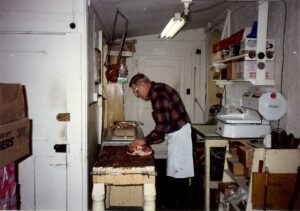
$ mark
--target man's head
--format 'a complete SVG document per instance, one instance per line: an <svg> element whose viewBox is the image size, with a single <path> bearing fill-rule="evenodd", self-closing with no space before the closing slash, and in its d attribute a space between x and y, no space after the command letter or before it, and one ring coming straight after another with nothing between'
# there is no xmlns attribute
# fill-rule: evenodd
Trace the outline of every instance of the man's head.
<svg viewBox="0 0 300 211"><path fill-rule="evenodd" d="M134 76L133 76L131 80L130 79L129 87L131 87L135 96L144 100L148 100L148 95L149 89L151 85L151 81L148 77L141 73L139 73Z"/></svg>

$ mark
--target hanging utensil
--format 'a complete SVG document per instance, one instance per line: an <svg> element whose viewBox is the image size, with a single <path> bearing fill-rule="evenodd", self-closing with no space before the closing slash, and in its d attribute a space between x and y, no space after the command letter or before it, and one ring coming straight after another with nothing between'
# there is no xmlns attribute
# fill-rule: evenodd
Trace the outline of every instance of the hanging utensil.
<svg viewBox="0 0 300 211"><path fill-rule="evenodd" d="M117 10L114 21L113 31L111 39L109 43L107 56L106 58L105 65L107 69L105 73L107 80L113 82L117 82L118 80L120 69L121 68L123 68L120 63L121 59L122 52L125 40L127 34L128 22L127 18L118 10ZM109 57L113 43L115 38L116 28L118 17L119 16L121 16L125 21L120 47L118 54L117 60L116 64L111 64L109 61Z"/></svg>

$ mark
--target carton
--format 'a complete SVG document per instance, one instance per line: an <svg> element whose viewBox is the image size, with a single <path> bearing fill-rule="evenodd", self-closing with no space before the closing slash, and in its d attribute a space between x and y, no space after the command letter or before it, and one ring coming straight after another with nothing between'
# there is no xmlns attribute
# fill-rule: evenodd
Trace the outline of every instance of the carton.
<svg viewBox="0 0 300 211"><path fill-rule="evenodd" d="M234 79L242 79L240 80L249 79L256 79L257 64L256 61L243 61L239 62L235 62L231 64L234 66L233 68L235 71ZM271 61L265 61L265 78L268 79L274 79L274 61L269 60Z"/></svg>
<svg viewBox="0 0 300 211"><path fill-rule="evenodd" d="M237 72L235 71L237 71L236 67L236 63L234 62L230 63L228 63L227 66L227 79L230 80L234 80L239 79L237 76Z"/></svg>
<svg viewBox="0 0 300 211"><path fill-rule="evenodd" d="M228 163L228 167L230 171L231 171L233 175L239 176L243 176L244 174L244 166L239 161L237 157L230 157L232 158L227 158Z"/></svg>
<svg viewBox="0 0 300 211"><path fill-rule="evenodd" d="M27 117L22 119L11 122L1 125L0 126L0 168L9 163L19 159L29 154L30 152L30 121Z"/></svg>
<svg viewBox="0 0 300 211"><path fill-rule="evenodd" d="M237 154L239 158L239 161L247 168L251 168L253 159L254 151L254 149L248 146L241 146L237 148Z"/></svg>
<svg viewBox="0 0 300 211"><path fill-rule="evenodd" d="M237 148L241 146L245 146L239 141L230 141L229 144L229 151L232 156L237 156Z"/></svg>
<svg viewBox="0 0 300 211"><path fill-rule="evenodd" d="M248 53L248 52L252 51L256 51L256 47L257 39L255 38L246 38L242 40L241 41L240 54ZM267 39L266 42L266 51L275 51L275 40L273 39Z"/></svg>
<svg viewBox="0 0 300 211"><path fill-rule="evenodd" d="M18 84L10 84L0 83L0 124L4 124L15 120L24 118L26 114L25 113L25 99L22 85Z"/></svg>

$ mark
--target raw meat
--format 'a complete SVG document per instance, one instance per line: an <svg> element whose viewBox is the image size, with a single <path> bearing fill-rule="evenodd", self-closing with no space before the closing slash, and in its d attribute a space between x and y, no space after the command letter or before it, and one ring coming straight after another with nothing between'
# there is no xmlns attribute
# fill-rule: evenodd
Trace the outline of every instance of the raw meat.
<svg viewBox="0 0 300 211"><path fill-rule="evenodd" d="M130 155L146 156L150 155L152 154L152 150L151 147L147 146L137 146L133 149L130 149L128 146L127 149L126 153Z"/></svg>

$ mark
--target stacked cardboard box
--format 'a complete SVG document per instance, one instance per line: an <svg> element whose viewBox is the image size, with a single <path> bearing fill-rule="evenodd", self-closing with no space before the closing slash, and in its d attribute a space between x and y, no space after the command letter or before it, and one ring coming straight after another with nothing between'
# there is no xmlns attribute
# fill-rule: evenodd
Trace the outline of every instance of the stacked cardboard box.
<svg viewBox="0 0 300 211"><path fill-rule="evenodd" d="M231 158L227 158L228 166L229 169L233 175L240 176L244 175L244 167L240 161L239 163L239 158L237 157L229 157Z"/></svg>
<svg viewBox="0 0 300 211"><path fill-rule="evenodd" d="M244 60L246 61L233 62L227 65L227 79L236 80L252 79L256 79L257 65L256 61L252 60L248 61ZM274 61L267 60L265 64L265 78L268 79L274 79Z"/></svg>
<svg viewBox="0 0 300 211"><path fill-rule="evenodd" d="M248 53L252 51L256 51L256 47L257 39L255 38L245 38L241 40L240 54L244 54ZM267 39L266 42L266 51L269 52L274 52L275 50L275 40L273 39Z"/></svg>
<svg viewBox="0 0 300 211"><path fill-rule="evenodd" d="M15 161L19 160L30 153L30 120L26 117L26 113L24 87L19 84L6 84L0 83L0 210L4 209L9 210L16 209L16 191L15 170Z"/></svg>
<svg viewBox="0 0 300 211"><path fill-rule="evenodd" d="M26 115L25 100L24 89L22 85L18 84L6 84L0 83L0 167L2 167L9 163L17 160L30 153L29 152L30 128L30 122Z"/></svg>

